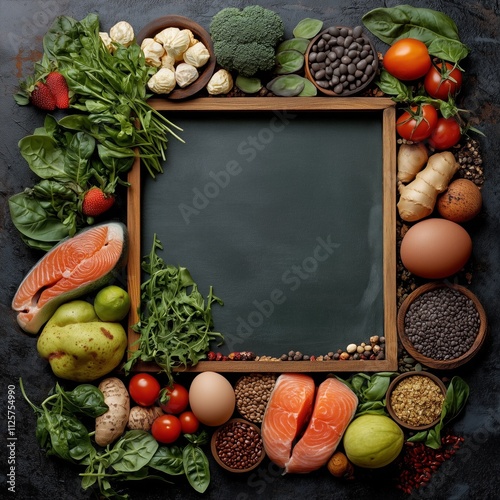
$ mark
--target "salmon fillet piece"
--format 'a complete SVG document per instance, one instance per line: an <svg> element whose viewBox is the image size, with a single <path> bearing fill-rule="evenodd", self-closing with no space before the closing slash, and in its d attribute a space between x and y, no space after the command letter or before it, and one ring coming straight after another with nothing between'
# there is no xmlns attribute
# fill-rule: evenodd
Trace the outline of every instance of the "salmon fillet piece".
<svg viewBox="0 0 500 500"><path fill-rule="evenodd" d="M303 435L293 449L291 457L285 464L285 473L306 473L316 470L325 465L336 449L344 433L355 414L358 403L358 398L350 388L342 382L335 378L328 378L319 385L311 418Z"/></svg>
<svg viewBox="0 0 500 500"><path fill-rule="evenodd" d="M272 462L283 468L289 460L294 441L303 429L311 413L316 388L314 381L310 376L303 374L281 374L277 380L268 402L261 426L261 433L266 454Z"/></svg>
<svg viewBox="0 0 500 500"><path fill-rule="evenodd" d="M123 224L115 222L94 226L81 231L71 238L62 241L46 253L30 271L21 283L12 301L12 309L17 312L17 321L26 332L36 333L62 302L82 295L101 285L112 277L111 272L125 263L126 258L127 238L126 228Z"/></svg>

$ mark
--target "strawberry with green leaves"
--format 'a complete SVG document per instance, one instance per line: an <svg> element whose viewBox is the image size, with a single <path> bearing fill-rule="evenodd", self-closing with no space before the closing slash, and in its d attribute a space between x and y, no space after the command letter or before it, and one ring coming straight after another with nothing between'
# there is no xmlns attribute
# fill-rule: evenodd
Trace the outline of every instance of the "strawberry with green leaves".
<svg viewBox="0 0 500 500"><path fill-rule="evenodd" d="M35 77L31 77L25 80L20 86L20 91L14 97L16 101L19 105L26 105L30 103L40 109L51 111L57 108L61 109L65 109L69 108L70 102L70 92L65 77L60 73L56 71L40 74Z"/></svg>
<svg viewBox="0 0 500 500"><path fill-rule="evenodd" d="M84 193L82 205L82 212L85 216L92 217L98 216L110 209L113 205L115 201L114 195L106 194L101 188L94 186Z"/></svg>

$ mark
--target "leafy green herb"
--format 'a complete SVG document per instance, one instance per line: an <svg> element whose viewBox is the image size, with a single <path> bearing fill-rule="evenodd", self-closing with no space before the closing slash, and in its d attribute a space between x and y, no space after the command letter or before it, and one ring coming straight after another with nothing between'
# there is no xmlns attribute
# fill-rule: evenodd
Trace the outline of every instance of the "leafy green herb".
<svg viewBox="0 0 500 500"><path fill-rule="evenodd" d="M131 148L110 148L96 141L106 139L89 129L95 136L80 129L85 127L72 127L72 131L68 131L65 124L77 121L69 116L57 121L52 115L46 115L44 126L36 129L33 134L22 138L19 143L19 148L29 167L40 179L34 186L10 197L9 202L10 212L13 223L27 244L38 249L48 250L63 238L74 235L76 231L93 222L93 218L87 218L82 214L81 205L84 193L93 185L98 185L107 193L113 193L117 184L128 185L122 178L132 165L135 154ZM82 123L83 116L78 121Z"/></svg>
<svg viewBox="0 0 500 500"><path fill-rule="evenodd" d="M292 74L288 75L281 75L268 82L266 88L278 96L287 97L291 97L299 95L303 90L305 86L306 79L299 75Z"/></svg>
<svg viewBox="0 0 500 500"><path fill-rule="evenodd" d="M323 21L321 20L309 18L305 18L298 23L293 30L293 36L296 38L300 38L311 39L317 35L321 30L323 26Z"/></svg>
<svg viewBox="0 0 500 500"><path fill-rule="evenodd" d="M244 77L239 74L236 78L235 83L238 88L244 92L250 94L257 93L262 87L262 83L260 79L256 77Z"/></svg>
<svg viewBox="0 0 500 500"><path fill-rule="evenodd" d="M132 327L140 336L137 342L137 349L124 366L125 372L128 373L137 360L156 362L169 378L169 386L173 383L173 368L180 366L193 366L206 357L211 340L223 340L222 334L212 331L213 323L211 307L213 303L224 304L214 293L211 286L206 301L186 268L167 265L156 253L164 248L155 233L151 251L142 264L142 268L150 277L141 284L141 297L144 308L139 313L139 322Z"/></svg>
<svg viewBox="0 0 500 500"><path fill-rule="evenodd" d="M469 396L469 386L460 376L454 376L451 380L447 390L441 414L440 420L435 427L426 431L421 431L407 440L413 442L424 442L426 446L435 449L441 448L441 431L445 424L449 423L453 419L458 416L465 406Z"/></svg>
<svg viewBox="0 0 500 500"><path fill-rule="evenodd" d="M84 425L75 415L79 414L94 416L100 415L108 410L101 392L97 387L87 384L76 387L73 391L67 392L57 383L52 394L43 401L40 407L33 404L26 395L22 381L20 379L20 386L23 396L37 416L36 436L41 448L45 450L48 455L55 455L67 461L78 462L92 453L93 449L89 433ZM89 408L89 404L96 405Z"/></svg>
<svg viewBox="0 0 500 500"><path fill-rule="evenodd" d="M280 75L293 73L297 72L302 69L305 60L303 54L296 50L290 49L279 52L276 56L276 60L275 73Z"/></svg>
<svg viewBox="0 0 500 500"><path fill-rule="evenodd" d="M457 27L453 20L444 13L426 8L418 8L407 5L401 5L391 8L376 8L365 14L362 20L367 29L381 40L390 45L401 38L415 38L425 43L431 55L452 62L457 63L468 55L469 50L460 40Z"/></svg>
<svg viewBox="0 0 500 500"><path fill-rule="evenodd" d="M283 51L288 50L294 50L298 51L304 55L311 40L305 38L293 38L282 41L278 46L276 50L276 55Z"/></svg>
<svg viewBox="0 0 500 500"><path fill-rule="evenodd" d="M191 486L199 493L204 493L210 484L210 473L208 460L200 445L208 443L208 434L203 430L199 435L185 435L185 436L189 443L184 447L182 454L184 471Z"/></svg>
<svg viewBox="0 0 500 500"><path fill-rule="evenodd" d="M382 414L387 415L385 400L385 396L388 388L393 377L397 376L397 372L379 372L372 375L364 373L357 373L345 380L339 377L336 377L350 387L357 396L359 401L355 417L365 414Z"/></svg>

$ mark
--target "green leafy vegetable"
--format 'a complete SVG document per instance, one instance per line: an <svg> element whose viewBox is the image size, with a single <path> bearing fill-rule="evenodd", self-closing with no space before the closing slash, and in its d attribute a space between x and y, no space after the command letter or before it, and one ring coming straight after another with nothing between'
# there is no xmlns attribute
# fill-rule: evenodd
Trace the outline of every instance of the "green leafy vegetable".
<svg viewBox="0 0 500 500"><path fill-rule="evenodd" d="M358 406L355 417L365 414L381 414L388 415L385 403L385 396L388 388L393 377L397 376L397 372L379 372L372 375L364 373L357 373L345 380L339 377L336 377L350 387L359 399Z"/></svg>
<svg viewBox="0 0 500 500"><path fill-rule="evenodd" d="M316 19L309 18L305 18L300 21L293 30L293 34L295 38L311 39L317 35L321 30L323 26L323 21Z"/></svg>
<svg viewBox="0 0 500 500"><path fill-rule="evenodd" d="M174 367L183 366L193 366L206 357L211 340L223 340L221 333L212 331L213 323L211 308L214 302L223 305L222 301L214 295L211 286L206 301L186 268L168 265L157 255L157 251L163 248L155 233L151 252L142 264L142 268L150 277L141 284L141 297L144 308L140 313L139 322L131 327L140 334L137 344L137 349L123 367L128 373L137 360L156 362L169 378L169 386L173 383L172 375Z"/></svg>
<svg viewBox="0 0 500 500"><path fill-rule="evenodd" d="M293 75L281 75L268 82L268 83L266 88L278 96L287 97L298 96L303 90L305 86L305 78L301 76L291 74Z"/></svg>
<svg viewBox="0 0 500 500"><path fill-rule="evenodd" d="M184 448L182 452L184 470L187 478L192 487L199 493L204 493L208 487L210 482L210 473L208 460L200 445L205 444L208 440L208 434L203 430L199 435L185 435L189 442Z"/></svg>
<svg viewBox="0 0 500 500"><path fill-rule="evenodd" d="M313 83L309 80L308 79L304 79L304 87L302 91L297 95L300 97L309 97L316 96L317 94L317 89Z"/></svg>
<svg viewBox="0 0 500 500"><path fill-rule="evenodd" d="M419 432L407 440L411 442L424 442L426 446L438 450L441 446L441 431L445 424L449 423L453 419L458 416L465 406L469 396L469 386L460 376L454 376L451 380L447 390L441 414L440 420L433 429Z"/></svg>
<svg viewBox="0 0 500 500"><path fill-rule="evenodd" d="M236 86L241 90L246 93L251 94L257 93L262 87L262 83L260 79L256 77L246 77L238 75L235 81Z"/></svg>
<svg viewBox="0 0 500 500"><path fill-rule="evenodd" d="M367 29L381 40L390 45L401 38L415 38L425 43L431 55L452 62L457 63L468 55L469 50L460 40L457 27L453 20L444 13L426 8L418 8L407 5L401 5L391 8L376 8L365 14L362 20Z"/></svg>
<svg viewBox="0 0 500 500"><path fill-rule="evenodd" d="M276 56L276 60L275 73L280 75L298 72L303 68L305 59L303 54L296 50L289 49L279 52Z"/></svg>
<svg viewBox="0 0 500 500"><path fill-rule="evenodd" d="M276 50L276 55L283 51L288 50L296 50L304 55L311 40L304 38L292 38L284 41L279 44Z"/></svg>

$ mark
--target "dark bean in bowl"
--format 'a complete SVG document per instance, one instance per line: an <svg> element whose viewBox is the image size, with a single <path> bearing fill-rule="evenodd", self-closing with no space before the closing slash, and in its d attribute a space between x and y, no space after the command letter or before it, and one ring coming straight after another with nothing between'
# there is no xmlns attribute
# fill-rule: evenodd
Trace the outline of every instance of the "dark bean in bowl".
<svg viewBox="0 0 500 500"><path fill-rule="evenodd" d="M484 309L475 295L464 286L433 282L420 287L410 294L400 307L397 324L399 337L404 347L412 357L421 363L429 367L439 369L450 369L459 366L473 358L483 344L487 331L487 321Z"/></svg>
<svg viewBox="0 0 500 500"><path fill-rule="evenodd" d="M227 470L238 473L247 472L252 470L260 464L264 458L265 453L259 427L253 423L243 419L235 418L230 420L216 430L212 436L211 445L211 450L215 460L221 466Z"/></svg>
<svg viewBox="0 0 500 500"><path fill-rule="evenodd" d="M323 31L311 41L306 51L306 62L305 67L306 77L324 94L334 96L346 96L355 94L360 92L372 82L378 72L378 56L372 43L364 33L361 25L353 28L333 26Z"/></svg>

